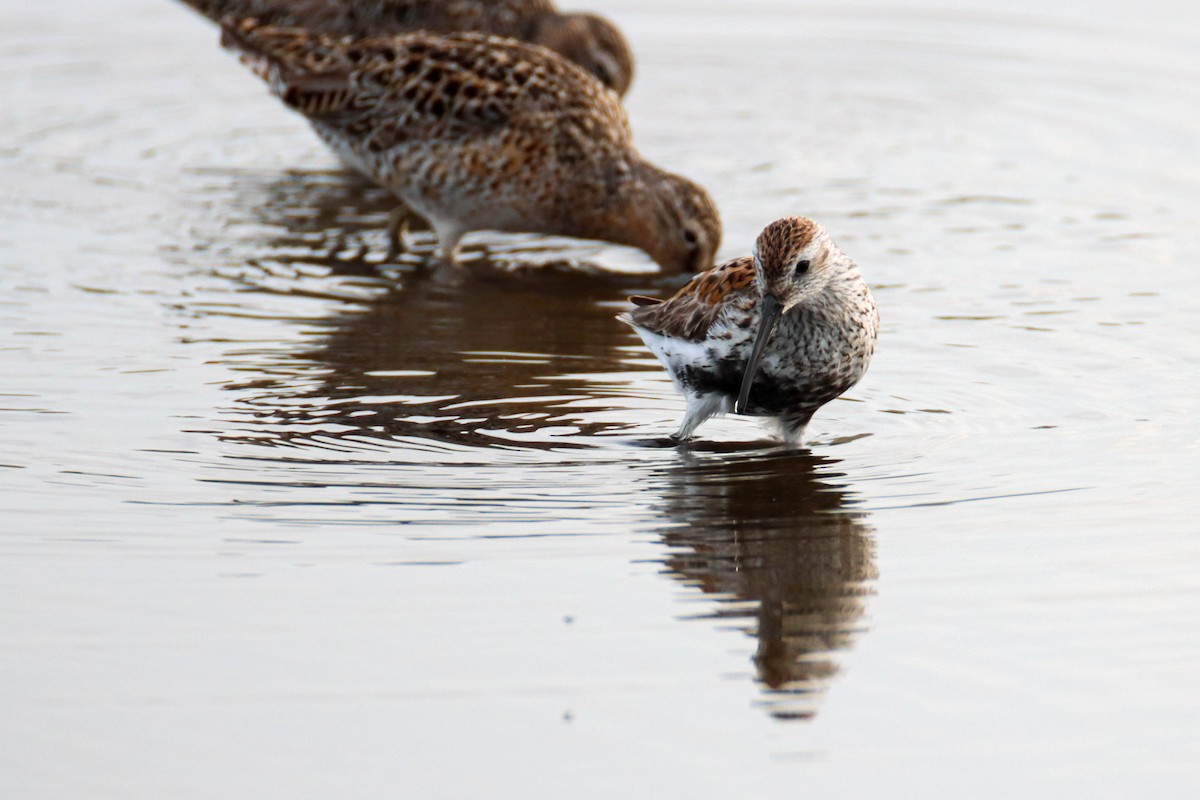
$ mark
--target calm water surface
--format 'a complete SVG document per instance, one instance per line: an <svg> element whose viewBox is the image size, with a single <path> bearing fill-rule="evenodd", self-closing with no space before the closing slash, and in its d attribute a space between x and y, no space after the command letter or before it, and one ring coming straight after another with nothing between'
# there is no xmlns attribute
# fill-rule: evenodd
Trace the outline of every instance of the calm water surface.
<svg viewBox="0 0 1200 800"><path fill-rule="evenodd" d="M1200 576L1200 390L1200 110L1200 10L1192 3L900 2L595 2L630 34L641 69L628 106L644 153L710 187L726 218L725 256L745 253L763 224L788 212L819 217L872 281L886 326L867 380L814 419L811 451L782 453L747 419L714 421L687 451L657 446L681 416L682 402L633 334L614 320L628 294L670 291L641 256L613 247L482 234L468 240L468 268L448 274L381 260L387 196L341 172L306 127L217 46L212 28L167 0L69 1L1 9L0 286L0 791L5 797L877 797L1194 797L1200 786Z"/></svg>

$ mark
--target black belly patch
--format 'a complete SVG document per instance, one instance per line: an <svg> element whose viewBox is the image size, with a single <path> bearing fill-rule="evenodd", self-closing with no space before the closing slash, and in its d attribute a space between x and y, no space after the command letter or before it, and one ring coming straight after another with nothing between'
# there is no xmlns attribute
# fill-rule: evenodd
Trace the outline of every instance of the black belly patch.
<svg viewBox="0 0 1200 800"><path fill-rule="evenodd" d="M804 381L782 380L777 376L760 371L751 388L746 416L773 416L814 410L838 396L849 387L832 383L811 383ZM735 398L739 394L744 373L744 366L721 363L710 368L686 367L679 376L681 383L693 391L704 394L716 393Z"/></svg>

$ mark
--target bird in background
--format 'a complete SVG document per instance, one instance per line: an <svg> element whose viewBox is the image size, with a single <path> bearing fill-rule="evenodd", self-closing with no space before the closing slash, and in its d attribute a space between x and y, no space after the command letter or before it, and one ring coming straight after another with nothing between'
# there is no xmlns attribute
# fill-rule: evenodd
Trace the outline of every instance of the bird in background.
<svg viewBox="0 0 1200 800"><path fill-rule="evenodd" d="M620 98L577 66L540 46L474 33L439 36L429 34L360 38L334 37L227 17L222 20L223 43L235 51L285 105L304 115L337 155L393 192L410 212L428 221L439 239L439 257L452 263L462 235L475 230L539 233L613 242L642 249L668 273L693 272L710 267L722 234L718 212L706 191L686 178L664 171L638 155Z"/></svg>
<svg viewBox="0 0 1200 800"><path fill-rule="evenodd" d="M809 218L790 216L771 223L759 234L752 256L733 259L695 277L670 299L630 298L637 308L617 318L631 325L666 369L687 403L685 416L673 440L687 440L704 420L727 412L773 419L788 446L799 446L805 429L816 410L853 387L863 376L874 352L879 328L878 308L855 263L832 241L823 227Z"/></svg>
<svg viewBox="0 0 1200 800"><path fill-rule="evenodd" d="M559 12L552 0L184 0L188 5L216 22L226 17L258 19L260 24L301 29L334 37L350 36L358 38L418 32L445 33L473 31L512 38L549 48L578 65L622 96L632 83L634 67L632 51L620 30L611 22L595 14Z"/></svg>

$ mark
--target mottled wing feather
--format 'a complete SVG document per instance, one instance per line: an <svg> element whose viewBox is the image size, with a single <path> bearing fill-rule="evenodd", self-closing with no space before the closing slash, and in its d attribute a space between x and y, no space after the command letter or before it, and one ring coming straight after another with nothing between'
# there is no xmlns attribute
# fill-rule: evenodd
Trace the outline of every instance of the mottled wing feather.
<svg viewBox="0 0 1200 800"><path fill-rule="evenodd" d="M268 25L302 28L314 33L338 36L344 35L367 36L387 35L420 30L440 31L463 30L484 30L514 37L540 16L555 13L556 8L551 0L401 0L183 0L187 4L216 22L227 16L256 19Z"/></svg>
<svg viewBox="0 0 1200 800"><path fill-rule="evenodd" d="M756 296L754 264L750 257L742 257L722 264L697 276L670 299L654 304L645 304L649 298L634 299L636 307L629 315L634 324L652 332L675 338L693 341L703 340L710 329L730 303L743 298L749 300Z"/></svg>
<svg viewBox="0 0 1200 800"><path fill-rule="evenodd" d="M563 108L584 109L585 120L572 120L572 126L605 133L616 143L625 144L631 139L627 118L617 97L573 64L540 47L481 34L428 35L416 34L359 39L315 35L303 30L260 25L256 20L226 18L222 22L224 44L239 53L246 65L266 80L285 103L313 119L346 125L348 133L371 131L371 148L382 149L417 138L444 137L520 126L550 114L561 118Z"/></svg>
<svg viewBox="0 0 1200 800"><path fill-rule="evenodd" d="M358 0L357 17L375 27L362 29L360 33L381 32L379 26L395 22L407 26L424 26L428 29L441 31L456 30L485 30L510 34L539 16L557 13L553 0L449 0ZM314 0L327 4L329 0ZM353 7L356 3L346 3Z"/></svg>
<svg viewBox="0 0 1200 800"><path fill-rule="evenodd" d="M235 51L248 68L271 85L272 89L287 102L285 95L288 89L294 86L313 93L343 91L349 88L355 65L328 37L316 37L300 29L265 26L253 19L237 19L227 16L222 22L222 46Z"/></svg>

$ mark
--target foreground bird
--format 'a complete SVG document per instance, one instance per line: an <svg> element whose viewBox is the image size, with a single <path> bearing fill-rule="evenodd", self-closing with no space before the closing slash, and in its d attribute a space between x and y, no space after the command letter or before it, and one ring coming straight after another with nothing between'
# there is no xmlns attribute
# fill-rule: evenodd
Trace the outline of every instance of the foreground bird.
<svg viewBox="0 0 1200 800"><path fill-rule="evenodd" d="M875 347L880 322L876 305L854 262L832 242L823 227L806 217L789 217L772 222L758 237L753 256L731 260L694 278L669 300L633 297L638 308L618 318L632 326L667 370L688 404L684 419L673 439L684 440L707 418L733 410L737 414L775 418L788 445L797 446L814 411L854 386L865 372Z"/></svg>
<svg viewBox="0 0 1200 800"><path fill-rule="evenodd" d="M622 96L629 88L633 75L633 54L619 29L606 19L587 13L560 13L552 0L184 0L187 4L216 22L227 16L256 19L262 24L303 29L318 35L366 37L418 32L445 33L472 31L508 37L548 47L577 64Z"/></svg>
<svg viewBox="0 0 1200 800"><path fill-rule="evenodd" d="M475 230L539 233L608 241L643 249L667 272L696 271L709 267L720 240L720 222L715 206L702 187L645 161L634 149L627 118L618 97L573 64L542 47L480 34L431 35L423 34L362 39L335 38L225 18L223 42L236 51L286 105L303 114L338 155L393 192L413 212L427 220L439 237L441 258L452 263L461 236Z"/></svg>

